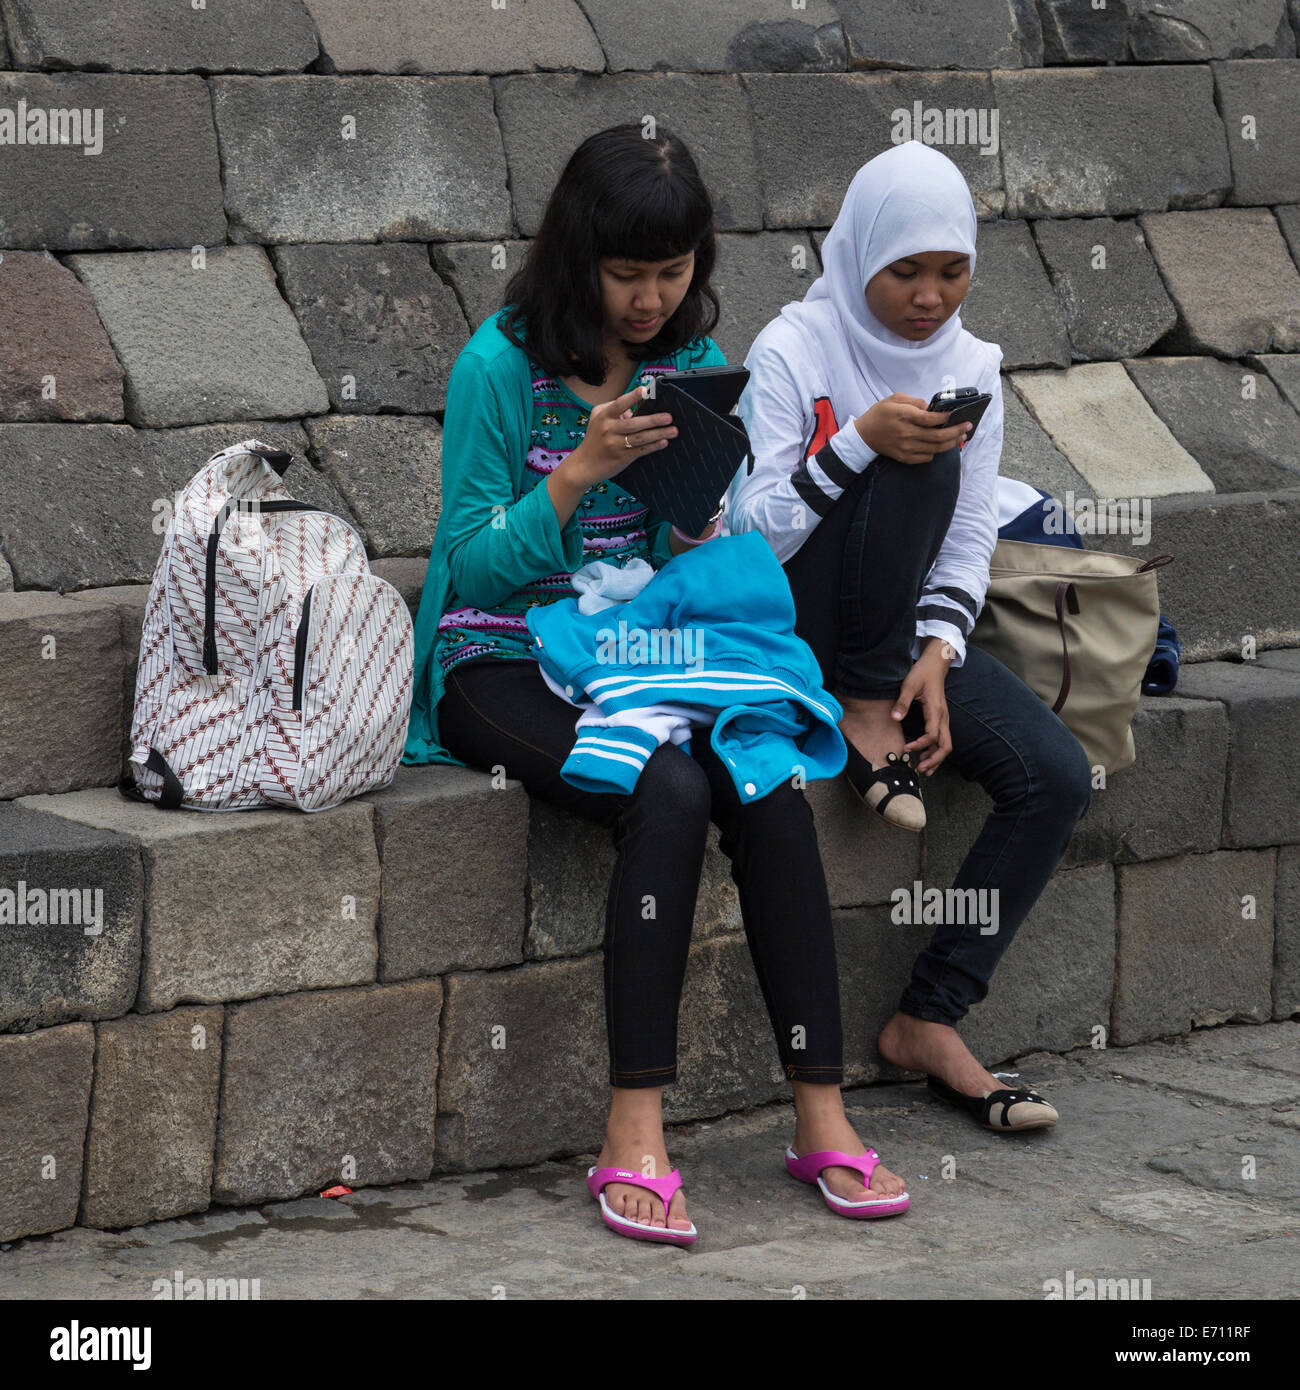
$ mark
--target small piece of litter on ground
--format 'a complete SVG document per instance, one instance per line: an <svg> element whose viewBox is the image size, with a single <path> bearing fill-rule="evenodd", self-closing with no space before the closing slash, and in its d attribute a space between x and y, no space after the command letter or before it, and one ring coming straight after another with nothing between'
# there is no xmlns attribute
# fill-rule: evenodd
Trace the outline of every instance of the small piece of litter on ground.
<svg viewBox="0 0 1300 1390"><path fill-rule="evenodd" d="M340 1184L329 1188L318 1194L323 1198L335 1198L351 1194L353 1190L346 1186Z"/></svg>

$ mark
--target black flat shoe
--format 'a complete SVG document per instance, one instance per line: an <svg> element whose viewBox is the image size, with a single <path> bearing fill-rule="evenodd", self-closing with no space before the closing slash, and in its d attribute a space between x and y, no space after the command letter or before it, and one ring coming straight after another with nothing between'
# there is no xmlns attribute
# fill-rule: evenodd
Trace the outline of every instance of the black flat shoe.
<svg viewBox="0 0 1300 1390"><path fill-rule="evenodd" d="M846 739L848 757L845 770L846 777L855 792L863 802L889 824L908 831L919 832L926 825L926 813L921 797L920 781L906 754L887 753L887 763L877 768Z"/></svg>
<svg viewBox="0 0 1300 1390"><path fill-rule="evenodd" d="M1054 1107L1035 1092L1023 1089L1003 1089L992 1091L982 1096L971 1096L957 1091L937 1077L927 1076L928 1089L937 1097L965 1110L985 1128L999 1132L1010 1132L1055 1126L1059 1116ZM996 1122L993 1117L995 1107L999 1107Z"/></svg>

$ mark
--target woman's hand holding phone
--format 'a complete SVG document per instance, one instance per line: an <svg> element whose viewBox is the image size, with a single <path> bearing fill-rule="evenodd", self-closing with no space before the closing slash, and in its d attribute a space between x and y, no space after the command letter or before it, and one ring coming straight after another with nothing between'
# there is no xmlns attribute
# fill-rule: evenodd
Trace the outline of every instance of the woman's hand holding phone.
<svg viewBox="0 0 1300 1390"><path fill-rule="evenodd" d="M583 440L567 457L560 467L588 487L600 481L614 477L633 460L665 446L677 433L669 413L633 414L634 407L645 397L645 388L639 386L612 401L593 406Z"/></svg>
<svg viewBox="0 0 1300 1390"><path fill-rule="evenodd" d="M927 463L937 454L957 446L974 428L969 422L946 427L947 412L930 412L924 400L896 393L875 403L854 422L863 441L878 454L909 464Z"/></svg>

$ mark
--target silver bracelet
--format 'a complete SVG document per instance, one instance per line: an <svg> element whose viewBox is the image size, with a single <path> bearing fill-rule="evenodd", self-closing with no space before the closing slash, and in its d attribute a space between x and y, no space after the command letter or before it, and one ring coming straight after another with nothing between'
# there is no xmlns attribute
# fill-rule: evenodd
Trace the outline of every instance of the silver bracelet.
<svg viewBox="0 0 1300 1390"><path fill-rule="evenodd" d="M689 537L678 528L674 522L671 527L671 531L682 541L688 545L695 546L703 544L710 540L716 538L716 523L725 509L725 497L720 503L718 508L713 515L709 518L708 525L715 528L710 534L699 539Z"/></svg>

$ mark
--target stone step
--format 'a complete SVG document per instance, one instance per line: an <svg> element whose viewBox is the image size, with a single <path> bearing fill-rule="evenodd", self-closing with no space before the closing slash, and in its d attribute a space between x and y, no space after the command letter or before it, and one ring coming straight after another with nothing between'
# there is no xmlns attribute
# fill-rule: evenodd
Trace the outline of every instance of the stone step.
<svg viewBox="0 0 1300 1390"><path fill-rule="evenodd" d="M501 10L474 27L500 46L532 24L524 70L485 53L462 73L449 37L424 15L390 29L370 15L363 33L339 24L340 0L317 0L333 12L321 20L322 55L310 33L280 32L253 65L233 53L226 73L18 71L0 73L5 107L119 112L122 118L91 159L62 162L54 181L38 144L12 152L0 204L7 249L188 255L197 247L230 258L227 243L298 244L494 241L536 234L543 204L565 158L586 135L615 124L650 118L682 136L697 156L723 231L828 227L864 151L913 138L944 144L967 177L981 218L1105 218L1209 210L1221 216L1300 202L1292 126L1300 72L1296 55L1227 57L1233 46L1209 43L1205 63L1179 58L1149 62L1033 67L1039 31L1024 0L968 0L967 43L902 5L834 19L823 0L794 13L776 0L747 0L681 24L664 5L632 26L619 10L620 37L605 55L573 0L551 0L546 22ZM58 54L95 41L92 26L65 19L33 64L76 67ZM693 58L672 71L635 70L664 27ZM389 136L398 127L422 143L426 158L414 169ZM183 43L152 47L139 66L177 66ZM562 42L554 25L562 2L580 37ZM1002 17L976 29L973 14L992 9ZM564 71L539 71L558 50ZM429 73L430 45L446 67ZM868 56L862 23L879 41ZM172 134L162 148L152 135L159 128ZM1279 20L1284 50L1295 37ZM1241 276L1265 273L1236 261ZM1256 0L1279 13L1284 0ZM382 0L385 10L414 0ZM229 370L224 353L208 361Z"/></svg>
<svg viewBox="0 0 1300 1390"><path fill-rule="evenodd" d="M835 71L847 68L994 69L1085 64L1154 64L1295 58L1300 19L1293 0L1116 0L1101 6L1063 0L968 0L936 25L932 0L899 0L887 6L864 0L709 0L662 0L652 8L630 9L618 0L549 0L540 8L465 10L459 0L376 0L363 10L343 0L314 0L266 9L250 0L230 0L210 19L158 15L145 0L128 0L114 14L84 13L74 0L10 0L6 7L14 66L36 69L107 68L133 72L290 73L310 68L333 73L400 74L505 73L554 69L599 72Z"/></svg>
<svg viewBox="0 0 1300 1390"><path fill-rule="evenodd" d="M1210 389L1222 388L1222 413L1236 403L1247 419L1269 429L1294 413L1262 372L1254 372L1261 399L1246 405L1233 395L1234 371L1219 364L1147 359L1131 378L1119 363L1093 364L1063 372L1013 373L1004 391L1007 419L1002 472L1053 492L1080 515L1079 502L1119 498L1149 505L1150 532L1140 553L1177 557L1159 572L1160 607L1179 632L1185 665L1300 644L1300 555L1293 543L1300 517L1300 486L1255 492L1210 493L1211 477L1300 479L1300 433L1289 446L1278 425L1276 451L1257 432L1221 429L1221 450L1211 458L1199 439L1218 430ZM93 553L77 546L70 526L52 546L37 548L19 533L12 547L22 588L0 593L0 659L8 677L0 694L0 798L115 784L128 754L139 638L159 538L144 524L113 536L113 544ZM354 520L378 551L426 547L430 522L411 523L407 492L383 481L391 472L343 467L347 455L359 449L405 457L435 490L438 444L426 425L394 417L336 418L313 435L323 468L295 468L294 494ZM396 585L415 615L427 560L394 554L373 561L373 571ZM41 476L52 493L66 495L59 443L43 438L28 458L42 465L24 486L34 502ZM1142 539L1135 534L1084 534L1087 547L1129 554ZM1206 493L1157 496L1162 478L1180 467L1179 477L1205 480ZM133 431L121 426L0 426L0 446L9 431ZM1205 467L1153 413L1143 390L1156 396ZM1105 438L1092 431L1096 401L1111 400ZM31 580L89 583L64 594L31 585ZM170 478L153 471L143 487L161 489ZM1163 454L1137 448L1142 439L1156 439ZM1104 384L1082 380L1089 373L1107 373ZM141 517L153 514L143 495L137 501ZM111 478L91 474L106 491ZM185 481L171 465L177 487Z"/></svg>
<svg viewBox="0 0 1300 1390"><path fill-rule="evenodd" d="M0 959L0 1240L83 1222L114 1227L202 1210L214 1201L244 1203L460 1169L529 1162L586 1148L600 1125L606 1076L600 945L612 849L608 833L470 769L401 767L391 787L311 817L276 810L200 817L165 813L100 788L0 802L0 886L23 887L26 922L3 927L12 946ZM1182 695L1142 700L1134 725L1139 764L1095 788L1089 812L965 1034L985 1058L1142 1040L1229 1018L1288 1017L1300 1004L1300 789L1274 752L1300 724L1300 649L1263 654L1257 663L1204 663L1190 669ZM944 767L927 790L932 820L923 837L901 836L870 820L839 780L809 787L835 917L850 1081L890 1077L873 1044L930 925L899 915L917 887L946 887L990 809L981 791ZM733 883L711 831L680 1018L681 1079L666 1101L669 1120L704 1117L776 1098L785 1087L745 941ZM54 1182L37 1172L32 1151L54 1155ZM9 1152L19 1133L41 1139Z"/></svg>

